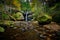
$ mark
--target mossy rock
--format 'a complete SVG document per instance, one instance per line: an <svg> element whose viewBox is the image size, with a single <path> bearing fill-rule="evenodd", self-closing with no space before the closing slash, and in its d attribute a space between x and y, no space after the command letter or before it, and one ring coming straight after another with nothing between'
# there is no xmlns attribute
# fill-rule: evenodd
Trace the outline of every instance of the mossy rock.
<svg viewBox="0 0 60 40"><path fill-rule="evenodd" d="M39 24L41 24L44 23L42 24L50 23L52 19L52 17L46 14L45 15L38 17L37 22L38 20Z"/></svg>
<svg viewBox="0 0 60 40"><path fill-rule="evenodd" d="M4 28L0 26L0 32L4 32L6 30Z"/></svg>
<svg viewBox="0 0 60 40"><path fill-rule="evenodd" d="M24 18L22 14L23 13L18 12L16 14L15 12L12 16L17 20L23 20Z"/></svg>

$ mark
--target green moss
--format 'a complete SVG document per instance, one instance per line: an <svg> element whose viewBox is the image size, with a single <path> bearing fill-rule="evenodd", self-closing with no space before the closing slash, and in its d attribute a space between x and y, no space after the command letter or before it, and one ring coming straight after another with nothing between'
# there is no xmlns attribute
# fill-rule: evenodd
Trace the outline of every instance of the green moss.
<svg viewBox="0 0 60 40"><path fill-rule="evenodd" d="M4 32L6 30L2 27L0 27L0 32Z"/></svg>
<svg viewBox="0 0 60 40"><path fill-rule="evenodd" d="M46 22L52 20L52 17L46 14L40 17L38 17L37 21L42 22Z"/></svg>
<svg viewBox="0 0 60 40"><path fill-rule="evenodd" d="M22 13L18 12L16 13L15 13L12 15L16 20L20 20L25 18L23 16Z"/></svg>

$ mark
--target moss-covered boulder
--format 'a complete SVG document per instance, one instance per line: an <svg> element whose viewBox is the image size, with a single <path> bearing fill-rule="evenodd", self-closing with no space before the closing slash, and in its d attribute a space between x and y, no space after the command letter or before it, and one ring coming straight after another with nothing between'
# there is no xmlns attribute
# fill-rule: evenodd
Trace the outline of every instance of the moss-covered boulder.
<svg viewBox="0 0 60 40"><path fill-rule="evenodd" d="M37 22L38 20L39 24L41 24L44 23L42 24L50 23L52 19L52 17L46 14L44 15L40 16L37 18Z"/></svg>
<svg viewBox="0 0 60 40"><path fill-rule="evenodd" d="M4 28L0 26L0 32L4 32L6 30Z"/></svg>
<svg viewBox="0 0 60 40"><path fill-rule="evenodd" d="M23 13L18 12L16 14L15 12L12 16L17 20L23 20L24 18L22 14Z"/></svg>

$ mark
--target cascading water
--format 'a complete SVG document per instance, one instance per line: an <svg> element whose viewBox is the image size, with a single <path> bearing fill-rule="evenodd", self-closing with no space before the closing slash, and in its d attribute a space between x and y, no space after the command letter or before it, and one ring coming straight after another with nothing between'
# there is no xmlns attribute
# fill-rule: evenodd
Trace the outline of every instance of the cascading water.
<svg viewBox="0 0 60 40"><path fill-rule="evenodd" d="M28 19L28 10L26 13L26 19L25 17L27 23Z"/></svg>

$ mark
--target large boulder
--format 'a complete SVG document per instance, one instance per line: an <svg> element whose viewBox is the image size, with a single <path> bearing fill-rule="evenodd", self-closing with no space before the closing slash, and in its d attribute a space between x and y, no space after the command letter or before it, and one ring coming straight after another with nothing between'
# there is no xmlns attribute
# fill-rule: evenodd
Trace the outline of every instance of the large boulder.
<svg viewBox="0 0 60 40"><path fill-rule="evenodd" d="M16 14L15 12L12 16L17 20L23 20L24 18L22 14L23 13L18 12Z"/></svg>
<svg viewBox="0 0 60 40"><path fill-rule="evenodd" d="M37 20L39 23L40 24L47 24L51 22L52 18L52 17L46 14L42 16L39 16L37 19Z"/></svg>

